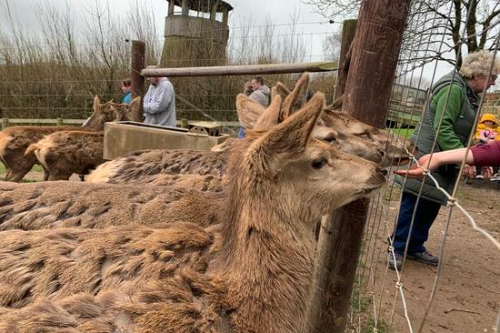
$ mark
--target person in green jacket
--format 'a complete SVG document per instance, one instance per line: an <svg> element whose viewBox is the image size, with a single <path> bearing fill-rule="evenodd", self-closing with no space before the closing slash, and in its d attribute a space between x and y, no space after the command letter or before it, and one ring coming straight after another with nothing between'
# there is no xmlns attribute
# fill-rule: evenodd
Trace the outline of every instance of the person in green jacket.
<svg viewBox="0 0 500 333"><path fill-rule="evenodd" d="M420 131L416 131L411 138L418 150L417 159L429 153L461 148L466 146L474 125L480 99L478 94L484 91L494 84L500 69L500 59L493 59L493 53L484 50L469 54L464 60L459 72L454 71L444 76L432 86L430 101L422 117L420 124ZM423 244L428 240L429 230L437 216L441 206L447 204L447 197L437 189L433 181L428 176L424 180L416 179L408 179L405 184L402 176L395 176L396 182L402 186L403 193L395 229L392 236L393 241L394 255L389 250L388 265L391 269L401 269L405 250L408 245L407 258L435 266L439 263L439 258L429 253ZM458 176L458 168L454 165L444 165L435 170L432 174L442 188L451 193ZM434 148L433 145L437 132L437 141ZM493 62L493 73L489 73ZM413 227L411 222L415 213ZM466 168L473 168L467 164Z"/></svg>

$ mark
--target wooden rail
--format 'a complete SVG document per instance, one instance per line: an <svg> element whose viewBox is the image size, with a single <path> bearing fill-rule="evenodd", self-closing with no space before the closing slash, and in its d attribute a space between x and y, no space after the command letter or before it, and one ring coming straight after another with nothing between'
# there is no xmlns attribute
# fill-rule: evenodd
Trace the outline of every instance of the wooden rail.
<svg viewBox="0 0 500 333"><path fill-rule="evenodd" d="M10 126L29 125L41 125L45 126L56 125L68 125L81 126L85 121L85 119L64 119L60 118L52 119L32 119L20 118L16 119L6 118L2 118L2 130ZM228 121L208 122L204 121L202 122L216 124L221 126L230 127L238 127L240 124L236 121ZM185 120L177 120L177 126L181 127L185 127ZM190 121L187 121L187 124L193 124L201 122L200 120L194 120Z"/></svg>
<svg viewBox="0 0 500 333"><path fill-rule="evenodd" d="M337 62L312 62L310 63L273 64L251 65L229 66L190 67L180 68L157 68L143 69L141 72L142 75L148 77L181 77L204 76L220 76L235 75L258 74L300 73L307 71L310 72L318 72L333 71L337 70Z"/></svg>

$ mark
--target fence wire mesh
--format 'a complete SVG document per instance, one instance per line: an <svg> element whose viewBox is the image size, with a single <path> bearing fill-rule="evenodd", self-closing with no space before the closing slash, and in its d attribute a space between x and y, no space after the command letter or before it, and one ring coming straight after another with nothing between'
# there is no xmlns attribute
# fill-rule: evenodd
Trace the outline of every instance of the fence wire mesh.
<svg viewBox="0 0 500 333"><path fill-rule="evenodd" d="M442 188L433 174L419 164L416 151L412 151L409 166L416 165L425 169L424 174L448 200L447 206L443 206L430 233L428 248L440 258L438 266L429 266L403 261L401 268L389 269L389 260L395 256L394 236L403 197L401 188L392 177L383 192L376 198L372 200L357 277L357 284L352 296L351 321L351 332L498 332L500 324L498 320L500 313L498 282L499 270L500 248L498 227L491 221L483 221L488 211L495 208L500 187L486 182L467 184L458 177L453 187L446 189ZM387 124L394 133L409 136L411 132L417 142L421 134L421 121L433 97L428 88L440 79L438 72L442 64L435 61L435 54L442 54L448 51L447 42L441 28L443 19L453 18L452 6L443 3L439 11L431 12L421 9L425 5L417 2L412 9L400 56L393 94L401 98L398 105L388 113ZM488 94L483 90L471 133L465 144L467 151L474 142L475 129L482 114L489 113L499 116L498 92ZM408 238L404 251L404 258L408 259L409 246L412 240L412 230L422 223L416 216L416 209L412 215ZM490 48L494 56L487 75L487 81L493 74L494 59L499 56L498 29ZM461 31L461 44L466 44L467 22L471 19L468 15ZM434 127L438 134L444 121L444 111ZM425 199L421 186L416 199L416 206ZM465 158L454 172L461 174L465 164ZM482 198L469 198L471 191L475 197L482 191L487 194ZM428 86L421 80L425 75L432 76ZM415 104L419 91L425 92L419 100L424 102ZM403 92L401 87L411 86L412 91ZM443 109L449 104L450 88ZM438 146L436 138L432 144L433 152ZM481 249L474 255L466 256L477 248ZM456 64L453 75L458 75L459 68ZM406 185L408 180L405 176L401 185ZM393 169L409 167L397 165ZM486 214L481 214L481 209L486 210Z"/></svg>

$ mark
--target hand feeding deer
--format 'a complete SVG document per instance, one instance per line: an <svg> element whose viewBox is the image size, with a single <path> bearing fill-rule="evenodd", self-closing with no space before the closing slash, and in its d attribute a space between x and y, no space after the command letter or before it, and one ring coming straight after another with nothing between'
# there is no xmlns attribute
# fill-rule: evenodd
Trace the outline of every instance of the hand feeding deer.
<svg viewBox="0 0 500 333"><path fill-rule="evenodd" d="M45 136L58 131L67 131L71 130L84 131L102 131L106 122L115 120L116 113L108 108L113 104L111 101L101 105L99 98L95 95L93 106L93 113L86 125L79 128L72 126L48 126L44 127L38 126L17 126L8 128L0 132L0 160L5 166L7 171L4 181L18 182L26 175L37 162L36 156L32 153L25 155L25 152L29 145L37 142ZM48 174L44 172L44 179L48 179Z"/></svg>
<svg viewBox="0 0 500 333"><path fill-rule="evenodd" d="M179 222L156 228L141 226L127 226L101 230L67 229L28 232L4 231L0 259L0 281L11 284L0 289L0 300L4 307L0 312L0 331L16 332L43 332L63 329L69 332L208 332L299 333L303 326L307 297L311 287L314 245L312 226L323 215L355 199L369 195L382 186L386 179L376 164L338 151L335 147L310 137L324 106L324 96L318 92L301 110L267 132L249 132L248 138L237 143L230 157L227 175L229 181L222 219L217 224L204 228L197 224ZM160 223L165 216L157 216Z"/></svg>
<svg viewBox="0 0 500 333"><path fill-rule="evenodd" d="M48 176L48 181L59 180L69 180L72 174L79 174L81 178L99 165L105 162L103 158L104 140L104 131L95 132L83 131L59 131L48 135L39 141L30 145L26 150L25 155L34 154ZM130 119L129 114L140 107L140 97L136 97L129 106L125 104L124 107L118 107L110 106L110 112L115 114L114 121L125 121Z"/></svg>

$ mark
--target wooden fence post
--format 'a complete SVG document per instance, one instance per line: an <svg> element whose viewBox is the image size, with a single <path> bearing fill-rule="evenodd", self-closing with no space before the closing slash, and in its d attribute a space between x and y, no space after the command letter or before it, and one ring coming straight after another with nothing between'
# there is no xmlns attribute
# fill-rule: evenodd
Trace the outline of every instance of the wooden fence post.
<svg viewBox="0 0 500 333"><path fill-rule="evenodd" d="M62 126L63 124L63 119L61 118L57 118L56 125L58 126Z"/></svg>
<svg viewBox="0 0 500 333"><path fill-rule="evenodd" d="M320 317L325 316L331 307L329 304L335 301L332 297L331 293L324 293L333 274L333 264L336 260L335 256L339 251L338 247L340 243L338 239L340 235L339 224L335 224L330 214L322 218L315 258L315 268L313 280L314 287L310 297L310 304L306 318L309 326L304 330L313 333L320 331L321 322ZM347 20L343 22L342 40L334 99L339 98L344 92L349 66L350 59L347 59L356 31L357 20Z"/></svg>
<svg viewBox="0 0 500 333"><path fill-rule="evenodd" d="M346 20L343 22L342 37L340 54L339 65L337 75L336 87L335 92L335 99L339 98L344 92L350 63L350 59L352 54L352 44L355 36L357 24L357 20Z"/></svg>
<svg viewBox="0 0 500 333"><path fill-rule="evenodd" d="M393 80L402 41L403 33L411 0L378 1L362 0L356 35L354 41L344 94L344 100L342 110L369 124L382 128L389 103ZM317 268L325 270L327 274L331 274L322 292L320 304L313 304L321 309L317 322L310 322L312 332L344 333L347 322L351 298L361 246L363 232L367 218L369 200L363 199L347 205L331 214L330 229L320 231L330 233L331 237L323 237L333 242L324 248L329 252L324 251L323 266Z"/></svg>
<svg viewBox="0 0 500 333"><path fill-rule="evenodd" d="M141 72L145 67L145 43L141 41L134 40L132 41L131 56L131 75L130 75L132 83L131 84L131 98L133 99L138 96L144 97L144 78L141 74ZM143 105L141 101L139 110L132 115L133 121L139 122L143 122Z"/></svg>
<svg viewBox="0 0 500 333"><path fill-rule="evenodd" d="M2 118L2 130L6 129L9 125L9 119L7 118Z"/></svg>

